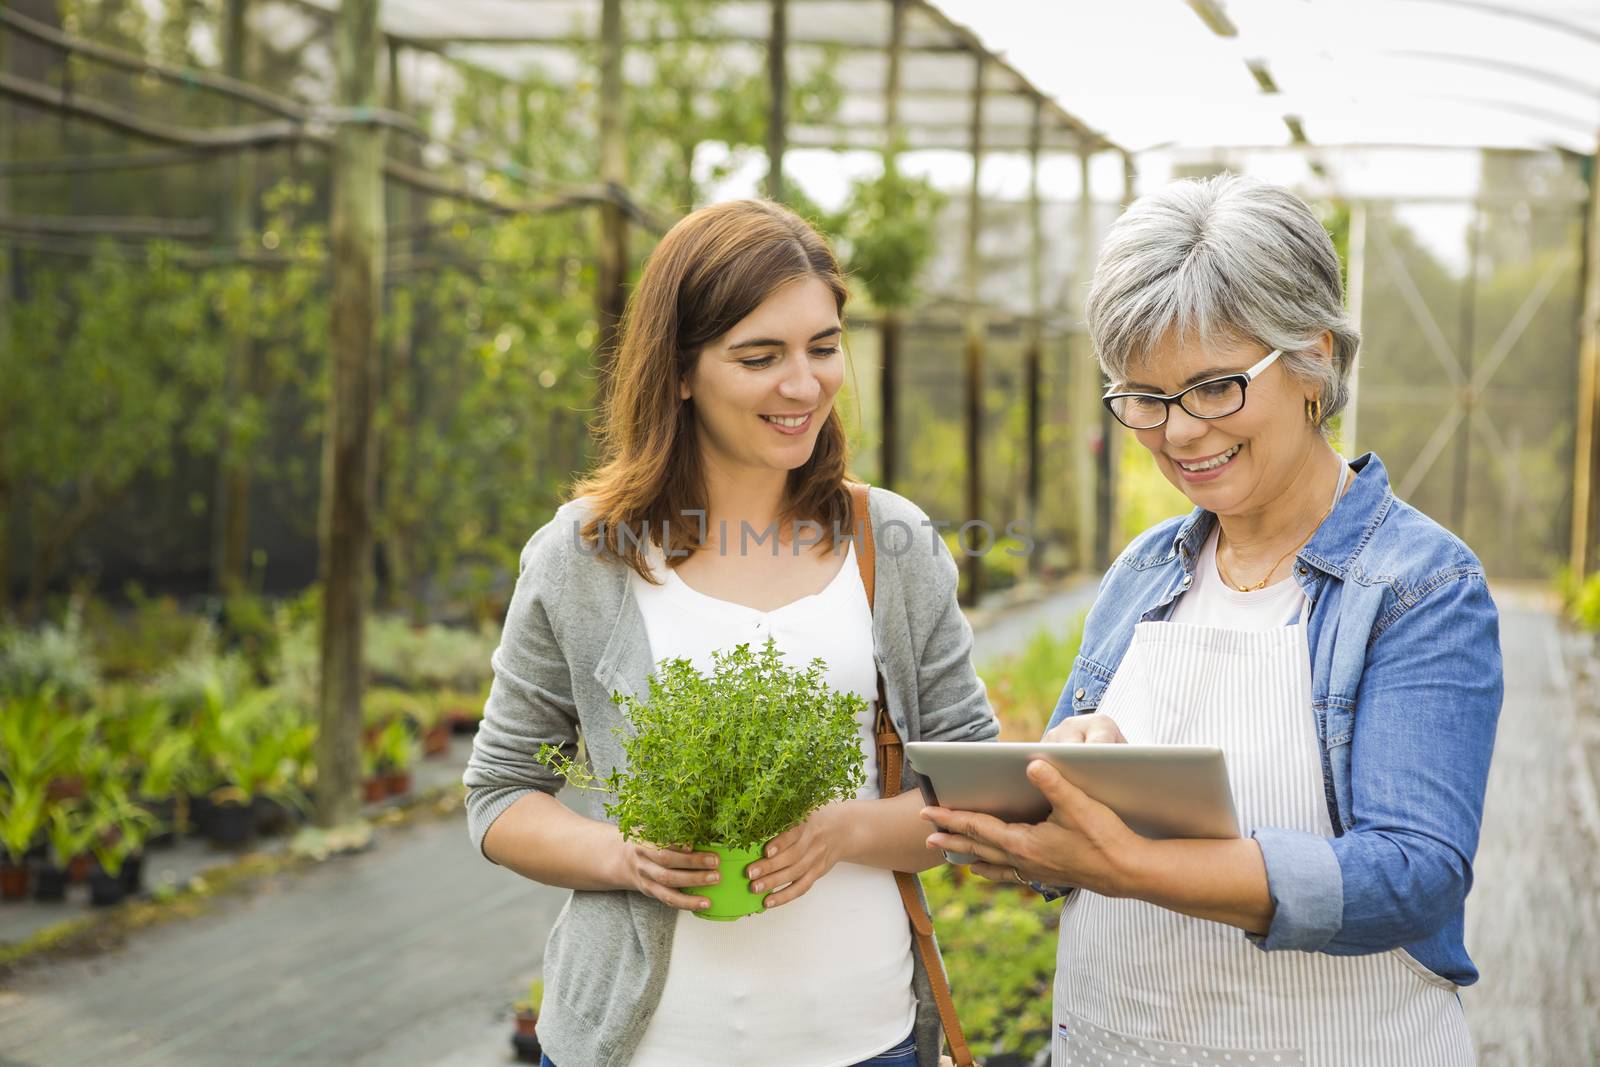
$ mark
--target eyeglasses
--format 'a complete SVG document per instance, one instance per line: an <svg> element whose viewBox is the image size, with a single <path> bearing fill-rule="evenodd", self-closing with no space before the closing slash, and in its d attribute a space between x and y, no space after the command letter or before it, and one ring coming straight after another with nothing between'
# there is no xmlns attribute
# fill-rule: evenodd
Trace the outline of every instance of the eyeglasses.
<svg viewBox="0 0 1600 1067"><path fill-rule="evenodd" d="M1237 412L1244 406L1247 386L1270 366L1283 352L1276 349L1247 370L1202 381L1170 395L1133 392L1110 392L1102 398L1105 405L1119 422L1130 429L1141 430L1158 428L1167 421L1171 403L1177 403L1191 416L1206 420L1222 418Z"/></svg>

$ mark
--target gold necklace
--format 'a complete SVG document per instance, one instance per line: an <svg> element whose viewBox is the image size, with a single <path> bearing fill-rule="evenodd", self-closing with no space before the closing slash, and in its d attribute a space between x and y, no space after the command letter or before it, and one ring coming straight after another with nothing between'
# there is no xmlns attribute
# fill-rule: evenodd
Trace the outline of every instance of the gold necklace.
<svg viewBox="0 0 1600 1067"><path fill-rule="evenodd" d="M1236 584L1227 575L1223 567L1221 556L1223 532L1219 521L1218 535L1219 539L1216 563L1219 575L1225 583L1240 592L1248 592L1257 591L1265 587L1278 566L1292 553L1303 547L1328 516L1337 502L1337 493L1335 500L1316 522L1302 539L1276 560L1261 581L1253 585L1248 586Z"/></svg>

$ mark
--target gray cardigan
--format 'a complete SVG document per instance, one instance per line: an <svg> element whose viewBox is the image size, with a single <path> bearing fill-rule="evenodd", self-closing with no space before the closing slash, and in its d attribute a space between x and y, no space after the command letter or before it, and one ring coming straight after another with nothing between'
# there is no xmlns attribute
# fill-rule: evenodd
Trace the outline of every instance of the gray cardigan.
<svg viewBox="0 0 1600 1067"><path fill-rule="evenodd" d="M563 782L533 756L547 742L574 752L580 734L597 774L605 776L625 758L613 728L626 724L610 694L643 695L654 666L642 615L633 600L625 566L599 560L580 546L576 533L587 512L582 498L566 504L526 543L499 647L492 656L493 684L464 776L468 829L480 852L487 829L508 806L534 789L555 794ZM972 632L956 601L957 566L919 507L890 491L874 488L868 496L877 549L872 632L890 712L903 739L991 740L999 728L970 659ZM574 891L550 933L544 958L545 998L539 1026L542 1046L560 1067L621 1067L628 1064L663 991L677 913L654 899L632 891ZM920 1067L936 1066L943 1035L921 959L914 960ZM904 789L917 789L916 776L907 769Z"/></svg>

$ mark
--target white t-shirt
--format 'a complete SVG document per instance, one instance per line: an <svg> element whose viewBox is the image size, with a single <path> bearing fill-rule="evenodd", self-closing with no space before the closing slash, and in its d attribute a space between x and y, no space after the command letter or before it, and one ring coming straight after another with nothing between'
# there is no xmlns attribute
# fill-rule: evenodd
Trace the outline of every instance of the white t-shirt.
<svg viewBox="0 0 1600 1067"><path fill-rule="evenodd" d="M706 921L680 910L663 995L632 1061L636 1067L746 1067L845 1067L891 1048L911 1031L915 1016L910 930L891 871L840 862L801 897L770 912L724 923ZM859 726L868 777L860 797L880 797L873 733L876 686L870 611L851 544L840 571L824 590L766 612L698 593L666 566L657 547L650 557L654 572L665 584L654 585L632 573L631 588L645 621L653 662L682 657L709 673L712 653L746 643L758 648L771 635L790 666L802 667L817 657L827 662L824 680L834 690L853 692L869 702Z"/></svg>
<svg viewBox="0 0 1600 1067"><path fill-rule="evenodd" d="M1218 571L1216 558L1219 530L1217 526L1206 539L1195 567L1193 587L1175 602L1168 622L1238 630L1254 631L1275 629L1297 621L1305 604L1305 596L1299 584L1290 577L1256 591L1242 592L1226 584Z"/></svg>

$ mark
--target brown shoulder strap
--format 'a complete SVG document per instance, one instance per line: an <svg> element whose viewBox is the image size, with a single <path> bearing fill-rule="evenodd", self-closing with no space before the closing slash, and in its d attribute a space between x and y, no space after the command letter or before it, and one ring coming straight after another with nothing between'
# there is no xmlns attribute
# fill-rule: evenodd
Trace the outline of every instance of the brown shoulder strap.
<svg viewBox="0 0 1600 1067"><path fill-rule="evenodd" d="M916 875L896 871L895 878L914 936L916 946L928 975L952 1058L958 1067L976 1067L958 1020L929 914L917 891ZM899 794L901 782L902 743L889 713L882 673L877 676L877 713L875 727L877 753L883 797L888 798ZM851 485L854 538L857 561L870 610L875 601L875 545L869 510L868 486L864 484Z"/></svg>

